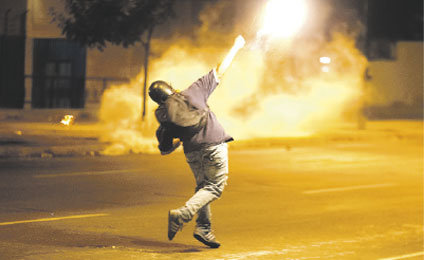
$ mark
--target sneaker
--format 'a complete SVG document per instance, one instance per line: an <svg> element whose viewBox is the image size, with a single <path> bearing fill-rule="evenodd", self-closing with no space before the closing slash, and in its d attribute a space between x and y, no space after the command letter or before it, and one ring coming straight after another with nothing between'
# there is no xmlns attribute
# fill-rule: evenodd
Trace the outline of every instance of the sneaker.
<svg viewBox="0 0 425 260"><path fill-rule="evenodd" d="M194 237L195 238L202 243L212 248L216 248L220 247L220 243L216 240L215 236L212 232L212 230L208 227L197 226L195 230L193 235Z"/></svg>
<svg viewBox="0 0 425 260"><path fill-rule="evenodd" d="M168 237L171 241L179 230L182 230L183 226L183 221L178 210L171 210L169 211L168 220Z"/></svg>

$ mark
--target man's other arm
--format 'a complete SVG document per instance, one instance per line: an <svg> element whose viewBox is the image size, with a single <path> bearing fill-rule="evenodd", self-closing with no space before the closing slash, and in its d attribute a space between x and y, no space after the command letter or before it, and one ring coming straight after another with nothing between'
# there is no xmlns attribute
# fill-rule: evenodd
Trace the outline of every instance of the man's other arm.
<svg viewBox="0 0 425 260"><path fill-rule="evenodd" d="M174 137L172 131L166 127L162 125L160 125L156 132L156 136L159 143L158 147L162 155L170 154L172 152L180 146L180 141L173 142Z"/></svg>

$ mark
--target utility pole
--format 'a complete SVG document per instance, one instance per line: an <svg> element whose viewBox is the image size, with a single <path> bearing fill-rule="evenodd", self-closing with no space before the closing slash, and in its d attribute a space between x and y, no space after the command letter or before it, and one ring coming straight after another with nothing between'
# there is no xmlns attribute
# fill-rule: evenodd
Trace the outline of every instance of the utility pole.
<svg viewBox="0 0 425 260"><path fill-rule="evenodd" d="M145 121L145 119L147 112L147 89L148 71L149 59L150 49L150 45L154 27L152 25L148 30L146 38L148 38L143 42L144 50L145 48L144 67L144 82L142 92L143 101L142 102L142 121Z"/></svg>
<svg viewBox="0 0 425 260"><path fill-rule="evenodd" d="M360 8L360 18L363 25L363 29L360 35L360 47L368 62L368 44L369 46L368 39L368 18L369 0L362 0ZM358 113L358 120L357 124L358 130L364 130L366 127L366 119L364 113L366 101L365 99L367 82L366 81L370 79L370 75L367 73L369 72L368 67L369 66L367 63L363 76L361 90L361 94L359 102Z"/></svg>

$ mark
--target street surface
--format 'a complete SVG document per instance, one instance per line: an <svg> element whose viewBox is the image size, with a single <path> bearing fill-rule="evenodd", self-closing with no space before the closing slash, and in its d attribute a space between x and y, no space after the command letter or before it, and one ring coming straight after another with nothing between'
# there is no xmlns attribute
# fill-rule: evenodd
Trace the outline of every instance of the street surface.
<svg viewBox="0 0 425 260"><path fill-rule="evenodd" d="M167 211L182 205L194 192L194 180L181 152L166 156L154 155L131 155L112 157L103 156L59 158L13 158L0 160L0 259L235 259L423 259L424 244L423 221L423 138L390 138L380 141L337 140L327 143L293 143L286 145L272 145L267 148L230 146L230 172L228 184L221 199L212 204L214 230L222 246L218 249L208 249L192 237L194 221L186 225L171 242L167 238Z"/></svg>

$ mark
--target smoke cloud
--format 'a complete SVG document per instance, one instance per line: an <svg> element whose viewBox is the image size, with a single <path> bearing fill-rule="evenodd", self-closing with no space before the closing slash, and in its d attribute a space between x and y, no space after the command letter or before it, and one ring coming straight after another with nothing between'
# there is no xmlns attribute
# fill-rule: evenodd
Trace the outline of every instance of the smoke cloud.
<svg viewBox="0 0 425 260"><path fill-rule="evenodd" d="M309 40L301 39L290 41L270 39L248 39L248 44L238 54L209 100L209 105L227 132L237 140L250 138L265 137L308 136L337 123L354 120L362 97L363 76L367 61L355 45L355 37L347 33L335 31L331 37L315 37ZM174 88L182 90L216 66L223 59L239 32L240 24L231 27L222 25L221 21L227 10L226 1L210 6L200 14L201 25L198 29L197 40L177 38L168 41L154 40L152 44L155 53L162 53L159 57L152 60L149 70L150 81L160 79L171 83ZM141 123L141 92L142 72L131 84L113 87L104 92L99 116L109 130L102 140L111 144L105 152L106 154L139 153L157 153L157 144L154 133L158 125L154 117L155 104L148 100L148 118ZM331 64L320 64L319 59L324 56L331 58Z"/></svg>
<svg viewBox="0 0 425 260"><path fill-rule="evenodd" d="M106 91L102 97L99 115L100 120L106 130L100 140L110 145L102 152L107 155L117 155L131 153L157 153L157 144L149 130L154 128L150 122L141 122L141 105L142 99L140 95L141 91L137 80L128 85L113 86Z"/></svg>

